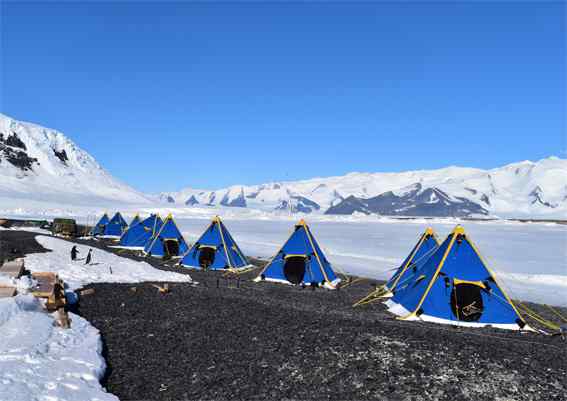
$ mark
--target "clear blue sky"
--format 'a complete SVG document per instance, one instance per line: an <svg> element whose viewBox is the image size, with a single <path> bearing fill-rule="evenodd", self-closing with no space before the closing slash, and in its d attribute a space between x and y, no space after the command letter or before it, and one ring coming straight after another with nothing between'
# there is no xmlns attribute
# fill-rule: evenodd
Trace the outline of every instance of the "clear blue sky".
<svg viewBox="0 0 567 401"><path fill-rule="evenodd" d="M206 188L335 175L353 171L394 171L435 168L453 164L486 168L521 160L565 155L566 69L565 2L479 2L323 3L160 3L156 2L44 3L1 2L1 111L11 116L61 130L94 156L111 173L143 191L175 190L187 186Z"/></svg>

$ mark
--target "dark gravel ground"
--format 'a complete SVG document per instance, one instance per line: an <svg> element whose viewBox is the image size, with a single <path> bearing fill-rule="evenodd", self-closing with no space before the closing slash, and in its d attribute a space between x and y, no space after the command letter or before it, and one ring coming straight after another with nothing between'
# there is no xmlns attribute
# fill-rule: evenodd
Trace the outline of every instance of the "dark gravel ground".
<svg viewBox="0 0 567 401"><path fill-rule="evenodd" d="M0 230L0 265L3 261L7 261L22 257L29 253L50 252L44 248L34 239L37 234L32 232L5 230Z"/></svg>
<svg viewBox="0 0 567 401"><path fill-rule="evenodd" d="M170 294L161 294L150 284L103 284L88 286L95 289L95 293L81 298L78 311L102 332L108 369L103 385L122 400L368 400L567 400L567 342L555 337L490 329L468 329L424 323L397 321L378 303L352 309L352 304L370 290L372 281L365 280L339 291L302 289L283 285L249 282L255 273L242 275L238 289L234 280L227 281L219 273L188 271L149 260L157 268L189 273L200 285L170 283ZM82 241L95 247L105 248L104 241ZM547 313L542 305L531 305L541 313ZM120 252L124 257L138 258L129 252Z"/></svg>

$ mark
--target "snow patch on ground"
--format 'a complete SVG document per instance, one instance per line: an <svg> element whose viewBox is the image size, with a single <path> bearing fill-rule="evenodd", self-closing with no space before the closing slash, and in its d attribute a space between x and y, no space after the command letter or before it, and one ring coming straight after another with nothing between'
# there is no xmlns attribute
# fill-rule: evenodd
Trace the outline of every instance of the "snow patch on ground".
<svg viewBox="0 0 567 401"><path fill-rule="evenodd" d="M53 252L27 255L25 259L26 268L31 271L48 271L57 273L72 291L91 283L132 283L158 281L165 282L191 282L191 278L187 275L164 271L156 269L146 262L141 262L121 257L111 253L94 248L92 263L88 265L84 264L84 260L70 261L70 250L73 244L67 241L56 238L44 236L37 236L36 241ZM90 247L77 244L79 252L79 259L85 258Z"/></svg>
<svg viewBox="0 0 567 401"><path fill-rule="evenodd" d="M100 382L106 366L102 353L102 344L99 332L89 322L77 315L70 313L71 329L63 329L57 326L53 315L46 313L40 301L32 296L21 294L12 298L0 299L0 400L21 401L71 401L80 400L117 401L117 397L105 391ZM70 257L71 242L40 235L35 238L44 247L52 252L28 255L25 259L26 268L32 272L41 271L55 272L74 290L90 283L111 282L131 283L149 281L192 282L189 276L159 270L144 262L138 262L97 249L93 249L93 264L85 266L84 261L71 262ZM29 278L14 279L0 279L0 284L16 286L21 293L25 293L33 284ZM85 257L90 247L77 245L81 257Z"/></svg>
<svg viewBox="0 0 567 401"><path fill-rule="evenodd" d="M118 398L104 390L99 381L104 374L105 362L101 355L102 345L99 332L84 319L77 315L71 314L72 324L70 329L63 329L56 326L53 316L45 313L39 300L29 295L19 295L12 298L0 299L0 331L2 338L0 342L0 400L21 401L39 400L60 401L84 400L117 401Z"/></svg>

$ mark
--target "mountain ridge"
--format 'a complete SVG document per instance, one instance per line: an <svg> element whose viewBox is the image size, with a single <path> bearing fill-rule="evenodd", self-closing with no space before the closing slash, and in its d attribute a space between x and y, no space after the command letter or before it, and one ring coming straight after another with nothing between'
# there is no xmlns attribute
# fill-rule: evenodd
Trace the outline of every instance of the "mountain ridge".
<svg viewBox="0 0 567 401"><path fill-rule="evenodd" d="M351 210L348 214L354 213L416 216L421 214L401 214L397 208L369 208L365 201L381 196L394 196L411 186L419 184L427 192L446 194L452 211L444 213L440 210L426 207L434 216L464 217L479 216L528 217L547 217L552 216L567 217L567 185L561 183L567 183L567 160L552 156L536 161L525 160L486 170L468 167L450 166L438 169L397 172L352 172L341 176L321 177L295 181L276 181L254 185L236 185L215 190L194 189L189 187L177 192L160 193L161 198L168 198L176 203L190 200L192 205L220 206L219 199L224 200L224 206L237 194L244 194L245 204L238 207L250 207L273 211L284 211L310 213L345 214L346 210ZM342 209L336 207L348 198L352 207ZM352 208L355 198L359 206ZM425 207L423 199L418 210Z"/></svg>
<svg viewBox="0 0 567 401"><path fill-rule="evenodd" d="M552 156L535 162L526 160L487 170L467 167L451 166L433 170L421 170L397 172L352 172L341 176L319 177L295 181L276 181L254 185L235 185L215 190L185 188L180 191L145 194L116 179L89 154L62 133L33 123L21 122L0 113L0 198L11 205L24 199L40 202L75 205L130 204L154 206L161 204L178 207L247 208L276 213L355 214L374 214L398 216L413 216L551 218L567 218L567 160Z"/></svg>

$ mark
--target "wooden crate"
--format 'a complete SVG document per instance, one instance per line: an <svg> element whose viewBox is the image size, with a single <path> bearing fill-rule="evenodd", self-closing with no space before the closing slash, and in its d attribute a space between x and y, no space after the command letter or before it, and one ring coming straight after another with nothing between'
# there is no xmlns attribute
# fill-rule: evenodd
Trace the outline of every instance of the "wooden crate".
<svg viewBox="0 0 567 401"><path fill-rule="evenodd" d="M13 261L7 262L0 266L0 275L3 276L16 279L22 276L24 269L24 263L22 258ZM16 288L12 286L0 286L0 298L6 298L15 296L17 292Z"/></svg>

